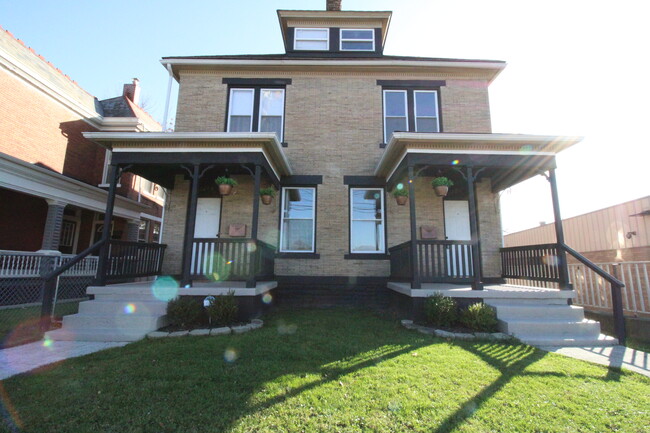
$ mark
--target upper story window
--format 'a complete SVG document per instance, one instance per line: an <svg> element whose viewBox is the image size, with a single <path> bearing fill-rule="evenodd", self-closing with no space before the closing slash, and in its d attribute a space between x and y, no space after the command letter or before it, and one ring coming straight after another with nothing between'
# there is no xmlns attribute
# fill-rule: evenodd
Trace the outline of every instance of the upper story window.
<svg viewBox="0 0 650 433"><path fill-rule="evenodd" d="M295 28L294 45L294 50L300 50L325 51L329 50L329 29L325 28Z"/></svg>
<svg viewBox="0 0 650 433"><path fill-rule="evenodd" d="M375 33L373 29L340 29L340 51L375 51L375 46L374 35Z"/></svg>
<svg viewBox="0 0 650 433"><path fill-rule="evenodd" d="M393 132L440 132L439 120L438 93L436 90L395 90L383 90L384 102L384 139L387 144Z"/></svg>
<svg viewBox="0 0 650 433"><path fill-rule="evenodd" d="M277 88L259 88L231 88L230 92L228 122L227 127L227 132L276 132L279 141L283 141L284 104L285 90Z"/></svg>
<svg viewBox="0 0 650 433"><path fill-rule="evenodd" d="M144 178L140 177L140 193L157 199L164 200L165 198L165 192L163 188L156 184Z"/></svg>

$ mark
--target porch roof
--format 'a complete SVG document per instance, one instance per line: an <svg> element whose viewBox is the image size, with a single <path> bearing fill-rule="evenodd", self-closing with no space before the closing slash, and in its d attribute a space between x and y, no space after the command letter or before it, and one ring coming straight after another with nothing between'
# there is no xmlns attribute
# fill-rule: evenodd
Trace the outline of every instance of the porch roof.
<svg viewBox="0 0 650 433"><path fill-rule="evenodd" d="M224 132L174 132L170 133L154 132L83 132L84 137L96 143L111 148L116 156L121 153L127 154L140 154L140 160L143 154L151 154L172 156L176 154L175 161L179 163L186 162L183 155L204 155L207 163L209 159L208 154L261 153L277 178L292 175L292 169L288 159L275 133L269 132L240 133Z"/></svg>
<svg viewBox="0 0 650 433"><path fill-rule="evenodd" d="M391 184L396 177L402 175L406 164L419 165L444 166L452 167L456 165L463 166L488 167L492 175L500 178L497 186L492 189L503 189L528 178L537 173L537 171L555 167L555 154L581 141L583 137L573 136L547 136L520 134L483 133L420 133L394 132L375 170L375 176L384 178Z"/></svg>

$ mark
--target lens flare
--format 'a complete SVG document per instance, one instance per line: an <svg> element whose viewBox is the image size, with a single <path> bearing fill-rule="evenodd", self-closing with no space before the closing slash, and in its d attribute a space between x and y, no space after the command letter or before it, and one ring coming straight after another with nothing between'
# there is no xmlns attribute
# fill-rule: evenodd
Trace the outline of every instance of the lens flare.
<svg viewBox="0 0 650 433"><path fill-rule="evenodd" d="M457 160L453 160L451 163L451 165L457 165L461 162L460 161L456 159Z"/></svg>
<svg viewBox="0 0 650 433"><path fill-rule="evenodd" d="M224 264L229 265L230 265L234 262L231 260L228 261Z"/></svg>
<svg viewBox="0 0 650 433"><path fill-rule="evenodd" d="M136 306L132 303L128 303L124 308L124 313L127 314L131 314L136 312Z"/></svg>
<svg viewBox="0 0 650 433"><path fill-rule="evenodd" d="M156 279L152 286L152 292L154 296L159 300L167 302L175 298L178 294L179 284L174 278L168 276L164 276Z"/></svg>
<svg viewBox="0 0 650 433"><path fill-rule="evenodd" d="M48 338L45 338L42 344L42 346L48 348L52 346L53 342L54 341Z"/></svg>
<svg viewBox="0 0 650 433"><path fill-rule="evenodd" d="M262 300L263 303L268 305L271 304L272 300L272 295L268 293L267 293L263 295Z"/></svg>
<svg viewBox="0 0 650 433"><path fill-rule="evenodd" d="M250 253L252 253L256 251L257 250L257 246L255 243L251 242L249 243L247 243L247 251Z"/></svg>
<svg viewBox="0 0 650 433"><path fill-rule="evenodd" d="M404 189L404 185L401 183L400 183L396 185L396 189L399 190L400 190Z"/></svg>
<svg viewBox="0 0 650 433"><path fill-rule="evenodd" d="M235 362L238 358L238 354L236 350L232 348L227 348L224 353L224 360L229 363L231 363Z"/></svg>

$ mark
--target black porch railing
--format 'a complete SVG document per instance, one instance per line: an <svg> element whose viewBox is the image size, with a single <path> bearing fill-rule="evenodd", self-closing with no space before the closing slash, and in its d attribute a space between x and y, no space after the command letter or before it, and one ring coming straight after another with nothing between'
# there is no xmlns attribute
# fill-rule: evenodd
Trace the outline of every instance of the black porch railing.
<svg viewBox="0 0 650 433"><path fill-rule="evenodd" d="M502 278L508 278L560 283L560 272L558 248L558 244L541 244L515 247L501 248Z"/></svg>
<svg viewBox="0 0 650 433"><path fill-rule="evenodd" d="M271 278L274 273L274 259L275 251L274 247L259 240L231 238L194 238L192 248L190 273L193 278L206 278L219 281L248 281L254 279Z"/></svg>
<svg viewBox="0 0 650 433"><path fill-rule="evenodd" d="M438 282L461 283L471 282L473 278L472 241L430 240L416 240L417 260L417 269L420 282ZM389 247L391 274L391 279L401 281L411 281L415 278L412 274L411 240L390 248Z"/></svg>
<svg viewBox="0 0 650 433"><path fill-rule="evenodd" d="M108 260L106 268L106 281L116 281L142 277L152 276L161 274L165 248L166 244L134 242L110 240L108 247Z"/></svg>
<svg viewBox="0 0 650 433"><path fill-rule="evenodd" d="M501 249L502 271L504 278L508 278L548 282L557 282L562 286L562 268L567 266L560 258L565 253L569 254L603 279L610 283L615 332L620 344L625 344L626 334L622 297L622 289L625 284L599 267L581 254L562 243L503 248Z"/></svg>

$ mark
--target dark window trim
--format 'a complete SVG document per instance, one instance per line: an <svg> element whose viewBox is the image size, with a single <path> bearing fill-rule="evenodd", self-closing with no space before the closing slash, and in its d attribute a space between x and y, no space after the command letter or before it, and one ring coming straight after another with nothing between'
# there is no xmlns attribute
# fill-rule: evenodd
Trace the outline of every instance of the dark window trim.
<svg viewBox="0 0 650 433"><path fill-rule="evenodd" d="M383 186L359 185L348 184L348 253L344 255L344 259L375 260L383 260L388 259L388 241L387 230L388 224L387 205L386 188L385 181ZM352 198L351 193L351 188L382 189L383 193L383 206L384 240L384 253L353 253L351 250L351 244L352 240L351 235L352 216L351 201ZM366 178L374 178L369 176L344 176L344 178L355 178L359 179Z"/></svg>
<svg viewBox="0 0 650 433"><path fill-rule="evenodd" d="M323 183L323 175L295 175L293 176L288 176L282 177L281 182L282 186L297 186L314 187Z"/></svg>
<svg viewBox="0 0 650 433"><path fill-rule="evenodd" d="M278 219L278 245L276 255L277 258L279 253L285 258L307 258L318 259L321 257L317 252L317 239L318 237L317 233L318 213L318 184L289 184L281 183L280 188L280 193ZM281 243L282 219L283 209L283 198L284 196L283 191L284 187L289 187L293 188L297 187L314 188L314 249L313 247L314 252L286 252L280 251L282 246ZM322 176L318 176L322 180ZM306 257L300 257L301 255Z"/></svg>
<svg viewBox="0 0 650 433"><path fill-rule="evenodd" d="M320 254L316 253L293 253L283 252L279 252L275 254L275 258L282 259L320 259Z"/></svg>
<svg viewBox="0 0 650 433"><path fill-rule="evenodd" d="M259 117L261 93L261 89L284 89L284 101L282 121L282 139L281 143L282 147L288 147L288 143L285 140L286 107L287 99L286 85L291 85L291 79L250 79L228 78L223 78L222 83L227 85L227 98L223 131L228 132L229 111L231 95L231 90L236 89L252 89L254 93L252 128L252 132L259 132ZM280 82L285 82L285 84L277 84ZM270 83L275 81L275 85Z"/></svg>
<svg viewBox="0 0 650 433"><path fill-rule="evenodd" d="M270 78L222 78L222 84L226 84L234 86L254 87L257 86L263 87L272 86L284 87L284 86L292 84L292 79Z"/></svg>
<svg viewBox="0 0 650 433"><path fill-rule="evenodd" d="M444 132L441 96L441 87L446 86L446 81L442 80L377 80L377 85L382 85L382 136L379 148L385 148L387 144L385 141L385 131L384 127L385 117L384 92L387 90L399 90L406 91L408 123L408 132L416 132L415 105L415 91L436 91L436 101L437 99L439 133Z"/></svg>
<svg viewBox="0 0 650 433"><path fill-rule="evenodd" d="M371 176L362 176L344 175L344 184L354 188L357 187L368 187L385 188L386 182L384 178Z"/></svg>

